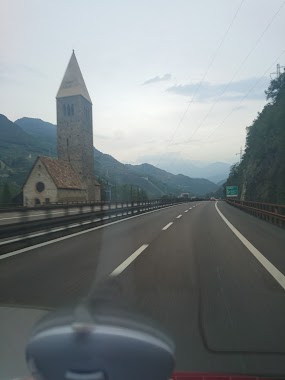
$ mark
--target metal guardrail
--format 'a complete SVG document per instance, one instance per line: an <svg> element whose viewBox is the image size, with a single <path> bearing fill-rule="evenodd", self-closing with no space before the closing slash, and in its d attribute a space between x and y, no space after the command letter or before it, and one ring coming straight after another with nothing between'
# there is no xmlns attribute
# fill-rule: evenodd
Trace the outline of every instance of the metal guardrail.
<svg viewBox="0 0 285 380"><path fill-rule="evenodd" d="M158 199L146 201L124 201L120 202L100 201L94 201L68 202L64 202L48 203L37 205L30 207L19 205L7 205L4 207L0 203L0 213L19 212L25 212L31 210L46 210L59 209L57 208L64 209L84 207L93 207L97 206L97 207L113 205L118 205L118 206L122 205L126 206L143 204L146 205L165 203L176 201L185 201L189 202L193 200L187 198L183 199L176 198L174 199ZM200 200L196 199L192 201Z"/></svg>
<svg viewBox="0 0 285 380"><path fill-rule="evenodd" d="M227 203L232 205L249 213L253 215L269 222L284 228L285 226L285 205L274 204L270 203L266 203L251 201L246 201L232 200L226 199Z"/></svg>
<svg viewBox="0 0 285 380"><path fill-rule="evenodd" d="M22 222L6 224L0 226L0 254L7 253L14 249L18 249L23 247L32 245L61 236L72 233L76 231L95 227L95 226L144 213L148 211L155 210L188 202L191 200L165 200L142 202L134 202L126 204L102 204L99 210L84 212L82 210L85 205L81 205L81 210L74 214L70 215L67 208L64 216L52 217L51 209L47 207L45 218L38 220L23 220L29 210L23 211L23 217ZM98 208L98 205L93 204L92 208Z"/></svg>
<svg viewBox="0 0 285 380"><path fill-rule="evenodd" d="M51 209L46 209L44 217L38 220L23 220L18 223L13 223L1 225L0 232L0 239L13 236L17 233L20 234L29 233L44 229L52 228L68 224L90 220L100 220L100 221L112 218L113 219L119 216L130 216L152 210L180 203L172 201L167 203L157 202L120 204L118 205L110 204L106 206L102 204L99 210L94 204L94 209L87 212L83 210L83 206L79 207L79 211L75 214L69 215L67 208L64 216L53 216L51 213ZM28 217L26 209L23 216Z"/></svg>
<svg viewBox="0 0 285 380"><path fill-rule="evenodd" d="M87 202L84 201L80 202L66 202L46 203L42 204L28 207L27 206L19 205L5 205L5 207L3 207L3 203L0 207L0 214L2 213L17 212L33 210L41 210L56 209L61 208L59 209L70 208L75 208L87 206L91 207L94 206L100 206L112 204L130 204L133 202L121 202L93 201Z"/></svg>

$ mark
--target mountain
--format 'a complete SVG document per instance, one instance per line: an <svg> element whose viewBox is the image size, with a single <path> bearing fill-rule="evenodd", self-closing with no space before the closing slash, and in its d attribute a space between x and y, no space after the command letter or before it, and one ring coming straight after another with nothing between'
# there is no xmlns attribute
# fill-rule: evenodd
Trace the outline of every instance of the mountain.
<svg viewBox="0 0 285 380"><path fill-rule="evenodd" d="M39 141L44 141L45 148L49 156L57 156L56 148L56 144L57 132L56 125L52 124L53 123L46 122L40 119L24 117L23 118L16 120L15 123L31 136L32 136Z"/></svg>
<svg viewBox="0 0 285 380"><path fill-rule="evenodd" d="M9 176L0 169L0 184L5 182L8 180L16 185L21 186L25 179L35 159L39 155L49 155L49 149L46 149L45 142L41 139L37 139L24 131L21 127L11 121L4 115L0 114L0 160L10 168Z"/></svg>
<svg viewBox="0 0 285 380"><path fill-rule="evenodd" d="M113 187L118 187L127 184L135 186L133 187L138 187L142 189L147 193L150 198L158 198L164 194L160 189L153 186L150 182L146 180L139 174L118 161L110 155L105 154L94 148L95 168L96 174L100 182L111 185Z"/></svg>
<svg viewBox="0 0 285 380"><path fill-rule="evenodd" d="M38 138L47 138L54 141L55 144L56 142L56 138L57 132L56 125L52 124L53 123L46 122L40 119L34 118L22 117L24 118L18 119L14 123L21 127L22 131L23 130L30 135L35 137Z"/></svg>
<svg viewBox="0 0 285 380"><path fill-rule="evenodd" d="M126 165L121 163L110 155L105 154L94 148L94 152L96 176L106 190L111 187L119 192L124 186L128 186L127 191L140 191L137 189L142 189L151 198L158 198L162 196L171 194L177 196L184 192L188 192L191 196L198 195L202 196L207 193L215 191L219 187L205 178L194 179L181 174L176 175L172 174L148 164L136 165ZM34 119L25 117L17 120L14 124L3 115L1 115L0 120L0 160L11 169L7 175L7 169L3 180L21 187L37 156L43 155L56 157L56 126L39 119ZM1 180L1 169L0 171L0 182Z"/></svg>
<svg viewBox="0 0 285 380"><path fill-rule="evenodd" d="M34 144L35 144L35 140L21 128L16 124L11 121L5 116L1 114L0 115L0 145L1 149L5 149L7 148L7 144L16 145L19 147L24 146L28 147Z"/></svg>
<svg viewBox="0 0 285 380"><path fill-rule="evenodd" d="M170 167L173 174L177 174L182 173L192 178L204 178L216 183L228 177L230 169L230 164L222 162L206 163L196 161L188 160L180 160L176 163L172 161L168 162L165 160L161 167L165 170Z"/></svg>
<svg viewBox="0 0 285 380"><path fill-rule="evenodd" d="M228 179L224 179L216 183L217 186L221 187L227 180Z"/></svg>
<svg viewBox="0 0 285 380"><path fill-rule="evenodd" d="M258 113L257 117L247 129L246 145L245 152L240 163L233 165L227 180L225 186L238 185L240 193L239 195L242 200L247 200L274 203L285 204L285 72L278 77L272 80L266 93L268 102L264 107L262 111Z"/></svg>
<svg viewBox="0 0 285 380"><path fill-rule="evenodd" d="M204 195L209 192L217 190L218 186L206 179L200 178L191 178L182 174L175 175L151 165L146 163L139 165L125 165L132 170L138 173L145 178L149 178L154 182L160 183L164 186L160 189L166 192L170 189L172 193L179 195L179 193L189 192L192 195Z"/></svg>
<svg viewBox="0 0 285 380"><path fill-rule="evenodd" d="M218 184L219 182L224 181L224 183L228 175L230 170L231 165L227 163L221 162L216 162L208 165L202 168L201 173L203 177L209 179L209 180Z"/></svg>

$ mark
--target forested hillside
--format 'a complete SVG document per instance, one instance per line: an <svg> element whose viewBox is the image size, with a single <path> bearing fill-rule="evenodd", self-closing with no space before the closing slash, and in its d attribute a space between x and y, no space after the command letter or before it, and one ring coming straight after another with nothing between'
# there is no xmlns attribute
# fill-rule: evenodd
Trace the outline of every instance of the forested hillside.
<svg viewBox="0 0 285 380"><path fill-rule="evenodd" d="M136 166L123 164L110 155L105 154L94 148L95 170L95 174L102 186L102 193L103 199L109 199L111 193L115 200L126 199L133 199L158 198L162 196L177 196L184 192L189 192L190 196L203 196L208 192L217 190L217 185L206 179L189 178L180 174L176 175L171 174L147 164ZM5 204L21 191L21 188L36 158L40 155L56 157L56 126L39 119L25 118L19 119L14 123L5 116L0 114L0 203Z"/></svg>
<svg viewBox="0 0 285 380"><path fill-rule="evenodd" d="M235 164L231 169L229 177L225 185L238 185L240 190L240 198L244 200L254 200L258 201L285 204L285 72L277 78L271 81L269 88L266 92L268 103L247 130L246 148L240 164Z"/></svg>

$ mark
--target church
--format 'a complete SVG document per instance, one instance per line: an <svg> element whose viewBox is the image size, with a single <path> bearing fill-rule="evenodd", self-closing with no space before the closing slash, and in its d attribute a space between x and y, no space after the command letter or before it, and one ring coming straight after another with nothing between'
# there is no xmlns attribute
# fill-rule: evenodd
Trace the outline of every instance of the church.
<svg viewBox="0 0 285 380"><path fill-rule="evenodd" d="M23 200L24 206L31 206L59 202L64 203L68 202L97 201L101 201L101 194L100 185L95 178L94 171L93 134L92 109L92 103L74 52L73 51L58 92L56 96L57 116L57 145L58 159L43 156L39 156L36 160L23 187Z"/></svg>

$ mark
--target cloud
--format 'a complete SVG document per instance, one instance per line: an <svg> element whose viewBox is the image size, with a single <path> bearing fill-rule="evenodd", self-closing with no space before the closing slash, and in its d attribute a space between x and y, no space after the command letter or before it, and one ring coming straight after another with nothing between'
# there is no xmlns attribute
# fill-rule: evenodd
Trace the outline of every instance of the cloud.
<svg viewBox="0 0 285 380"><path fill-rule="evenodd" d="M103 140L116 141L124 139L126 136L126 134L124 130L120 129L116 129L112 131L112 135L107 135L98 133L94 133L94 138L100 140L98 139Z"/></svg>
<svg viewBox="0 0 285 380"><path fill-rule="evenodd" d="M37 69L23 64L13 63L8 64L6 63L0 62L0 80L1 84L6 83L10 83L21 84L22 82L22 78L29 78L33 77L37 79L46 77L46 75Z"/></svg>
<svg viewBox="0 0 285 380"><path fill-rule="evenodd" d="M176 85L169 87L166 91L174 93L178 95L187 96L191 96L195 95L195 100L199 102L211 101L221 96L223 100L228 101L235 101L241 98L254 86L257 81L260 81L260 78L253 77L233 82L228 86L228 83L223 83L215 84L208 82L204 82L200 87L200 83L190 84L182 84ZM269 79L264 76L264 86L255 88L251 91L247 98L248 99L256 100L265 99L264 91L267 87L269 83Z"/></svg>
<svg viewBox="0 0 285 380"><path fill-rule="evenodd" d="M237 107L236 106L235 111L238 111L243 110L247 108L245 105L241 105Z"/></svg>
<svg viewBox="0 0 285 380"><path fill-rule="evenodd" d="M145 81L142 85L146 85L159 82L171 80L172 76L170 73L167 73L162 76L157 76L149 79Z"/></svg>
<svg viewBox="0 0 285 380"><path fill-rule="evenodd" d="M105 135L101 134L98 134L96 133L92 136L94 136L94 139L108 140L112 140L113 138L114 137Z"/></svg>

